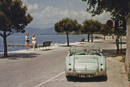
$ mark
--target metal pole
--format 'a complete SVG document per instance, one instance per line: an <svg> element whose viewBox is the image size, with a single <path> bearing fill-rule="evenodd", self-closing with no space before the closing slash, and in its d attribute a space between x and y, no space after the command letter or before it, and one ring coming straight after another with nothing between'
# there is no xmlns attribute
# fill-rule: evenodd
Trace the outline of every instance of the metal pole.
<svg viewBox="0 0 130 87"><path fill-rule="evenodd" d="M120 42L121 50L121 54L122 52L122 36L121 34Z"/></svg>

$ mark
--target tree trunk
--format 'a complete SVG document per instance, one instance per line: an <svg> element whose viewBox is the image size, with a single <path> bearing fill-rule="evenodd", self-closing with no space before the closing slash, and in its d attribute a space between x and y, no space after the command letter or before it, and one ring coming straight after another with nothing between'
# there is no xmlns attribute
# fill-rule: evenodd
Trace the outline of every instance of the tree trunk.
<svg viewBox="0 0 130 87"><path fill-rule="evenodd" d="M105 41L105 37L106 37L104 34L104 39Z"/></svg>
<svg viewBox="0 0 130 87"><path fill-rule="evenodd" d="M90 42L90 34L88 34L88 42Z"/></svg>
<svg viewBox="0 0 130 87"><path fill-rule="evenodd" d="M122 36L120 36L120 48L121 54L123 52L122 45Z"/></svg>
<svg viewBox="0 0 130 87"><path fill-rule="evenodd" d="M93 34L91 34L91 42L93 42Z"/></svg>
<svg viewBox="0 0 130 87"><path fill-rule="evenodd" d="M114 35L112 35L112 39L114 39Z"/></svg>
<svg viewBox="0 0 130 87"><path fill-rule="evenodd" d="M4 50L4 57L8 57L7 48L7 36L5 31L3 34L3 38Z"/></svg>
<svg viewBox="0 0 130 87"><path fill-rule="evenodd" d="M116 39L116 41L117 53L119 53L119 36L117 36Z"/></svg>
<svg viewBox="0 0 130 87"><path fill-rule="evenodd" d="M126 28L127 32L127 45L126 54L125 63L125 67L127 71L127 73L129 73L130 75L130 17L128 17L127 22L127 30Z"/></svg>
<svg viewBox="0 0 130 87"><path fill-rule="evenodd" d="M69 46L69 36L68 32L66 33L67 37L67 46Z"/></svg>

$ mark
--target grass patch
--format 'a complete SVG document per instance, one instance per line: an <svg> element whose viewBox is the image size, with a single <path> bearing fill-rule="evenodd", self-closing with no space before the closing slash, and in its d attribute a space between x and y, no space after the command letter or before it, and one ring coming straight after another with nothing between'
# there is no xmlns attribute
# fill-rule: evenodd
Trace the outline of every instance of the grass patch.
<svg viewBox="0 0 130 87"><path fill-rule="evenodd" d="M119 61L125 63L125 56L122 56L122 59Z"/></svg>

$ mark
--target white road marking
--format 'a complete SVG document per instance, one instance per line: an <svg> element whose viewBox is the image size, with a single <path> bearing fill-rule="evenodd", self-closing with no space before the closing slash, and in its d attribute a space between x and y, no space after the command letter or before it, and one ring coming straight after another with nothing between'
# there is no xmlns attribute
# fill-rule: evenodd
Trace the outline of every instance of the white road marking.
<svg viewBox="0 0 130 87"><path fill-rule="evenodd" d="M40 87L40 86L45 84L51 81L65 73L66 72L62 72L53 77L43 82L42 82L39 84L33 87Z"/></svg>

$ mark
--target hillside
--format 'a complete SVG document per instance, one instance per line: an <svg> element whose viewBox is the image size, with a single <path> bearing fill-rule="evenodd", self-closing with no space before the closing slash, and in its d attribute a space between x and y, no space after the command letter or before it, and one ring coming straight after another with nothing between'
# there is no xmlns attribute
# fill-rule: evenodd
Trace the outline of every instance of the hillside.
<svg viewBox="0 0 130 87"><path fill-rule="evenodd" d="M47 28L43 29L35 28L26 28L26 32L29 32L31 34L36 33L34 34L47 35L56 35L57 34L54 29L55 28Z"/></svg>

